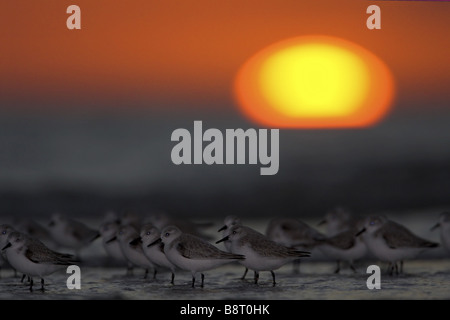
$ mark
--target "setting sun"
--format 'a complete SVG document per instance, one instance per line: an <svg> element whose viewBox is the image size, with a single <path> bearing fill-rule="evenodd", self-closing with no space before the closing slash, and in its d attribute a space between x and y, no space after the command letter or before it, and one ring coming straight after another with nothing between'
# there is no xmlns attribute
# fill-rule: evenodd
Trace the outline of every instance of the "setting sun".
<svg viewBox="0 0 450 320"><path fill-rule="evenodd" d="M274 127L357 127L370 125L380 120L387 112L393 97L393 80L390 72L381 60L365 49L353 43L336 38L321 36L310 36L287 40L273 45L261 51L247 61L238 74L235 85L237 99L245 114L258 123Z"/></svg>

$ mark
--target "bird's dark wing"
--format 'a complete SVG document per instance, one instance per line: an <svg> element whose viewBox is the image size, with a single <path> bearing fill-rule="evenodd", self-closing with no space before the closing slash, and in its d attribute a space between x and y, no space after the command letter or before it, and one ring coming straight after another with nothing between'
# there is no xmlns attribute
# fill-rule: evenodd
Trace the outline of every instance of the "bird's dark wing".
<svg viewBox="0 0 450 320"><path fill-rule="evenodd" d="M252 249L260 255L268 257L278 257L282 258L293 257L302 257L309 256L310 253L289 248L275 242L262 235L253 234L249 234L241 238L241 244L248 243Z"/></svg>
<svg viewBox="0 0 450 320"><path fill-rule="evenodd" d="M220 250L213 245L193 235L184 234L179 237L178 242L176 246L177 251L184 257L190 259L240 259L244 256L229 253Z"/></svg>

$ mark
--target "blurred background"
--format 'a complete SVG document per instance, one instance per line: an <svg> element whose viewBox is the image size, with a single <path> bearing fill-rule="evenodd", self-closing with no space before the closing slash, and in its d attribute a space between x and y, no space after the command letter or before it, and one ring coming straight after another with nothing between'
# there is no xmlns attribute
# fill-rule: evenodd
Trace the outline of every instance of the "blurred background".
<svg viewBox="0 0 450 320"><path fill-rule="evenodd" d="M100 216L109 210L122 211L129 210L144 214L158 209L184 217L218 218L228 214L250 217L292 216L317 218L338 204L360 213L387 211L393 213L424 209L437 215L443 209L450 207L450 100L449 25L450 5L437 2L381 2L382 30L368 30L365 24L368 1L221 1L76 1L81 8L82 30L69 31L66 27L68 1L27 2L19 0L0 4L0 36L4 45L0 55L0 215L46 217L57 210L76 217ZM179 127L193 131L193 120L202 120L204 128L259 128L242 114L233 98L232 89L234 78L241 65L251 56L263 48L279 40L310 34L321 34L340 37L359 44L381 58L392 71L396 84L395 101L387 117L374 126L360 129L280 129L280 169L276 176L259 176L259 165L173 165L169 154L175 143L170 141L171 132Z"/></svg>

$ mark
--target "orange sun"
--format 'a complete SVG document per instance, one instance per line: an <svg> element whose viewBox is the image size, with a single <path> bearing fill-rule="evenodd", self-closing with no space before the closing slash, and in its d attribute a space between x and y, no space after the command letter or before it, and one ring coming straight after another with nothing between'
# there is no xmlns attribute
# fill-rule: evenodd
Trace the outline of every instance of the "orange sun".
<svg viewBox="0 0 450 320"><path fill-rule="evenodd" d="M325 36L307 36L286 40L267 47L249 59L240 70L235 81L235 93L237 101L244 113L254 121L265 126L283 128L323 128L362 127L371 125L382 119L388 111L393 99L394 91L393 77L385 64L371 52L351 42L337 38Z"/></svg>

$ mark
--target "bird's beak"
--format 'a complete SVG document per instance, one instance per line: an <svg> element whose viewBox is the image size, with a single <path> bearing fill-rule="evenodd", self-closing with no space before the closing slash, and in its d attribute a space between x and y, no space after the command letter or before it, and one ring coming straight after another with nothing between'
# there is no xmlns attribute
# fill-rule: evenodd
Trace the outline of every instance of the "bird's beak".
<svg viewBox="0 0 450 320"><path fill-rule="evenodd" d="M228 227L225 225L219 229L218 232L220 232L227 229Z"/></svg>
<svg viewBox="0 0 450 320"><path fill-rule="evenodd" d="M220 243L221 242L229 240L229 235L225 237L217 241L216 240L216 244Z"/></svg>
<svg viewBox="0 0 450 320"><path fill-rule="evenodd" d="M9 243L5 245L2 249L2 251L6 250L7 248L11 247L11 243L9 241Z"/></svg>
<svg viewBox="0 0 450 320"><path fill-rule="evenodd" d="M356 237L357 237L366 231L366 228L364 228L358 232L355 236Z"/></svg>
<svg viewBox="0 0 450 320"><path fill-rule="evenodd" d="M440 223L437 223L437 224L433 226L430 230L432 231L438 228L439 226L440 228Z"/></svg>
<svg viewBox="0 0 450 320"><path fill-rule="evenodd" d="M325 224L326 224L326 220L323 220L319 222L317 226L321 226Z"/></svg>
<svg viewBox="0 0 450 320"><path fill-rule="evenodd" d="M141 237L138 237L136 238L129 243L129 244L134 246L140 244L138 243L142 243L142 241Z"/></svg>
<svg viewBox="0 0 450 320"><path fill-rule="evenodd" d="M117 240L117 238L115 235L114 237L107 241L106 240L106 244L108 244L112 242Z"/></svg>
<svg viewBox="0 0 450 320"><path fill-rule="evenodd" d="M146 246L149 247L150 247L162 242L162 240L163 239L159 238L157 239L153 242Z"/></svg>

